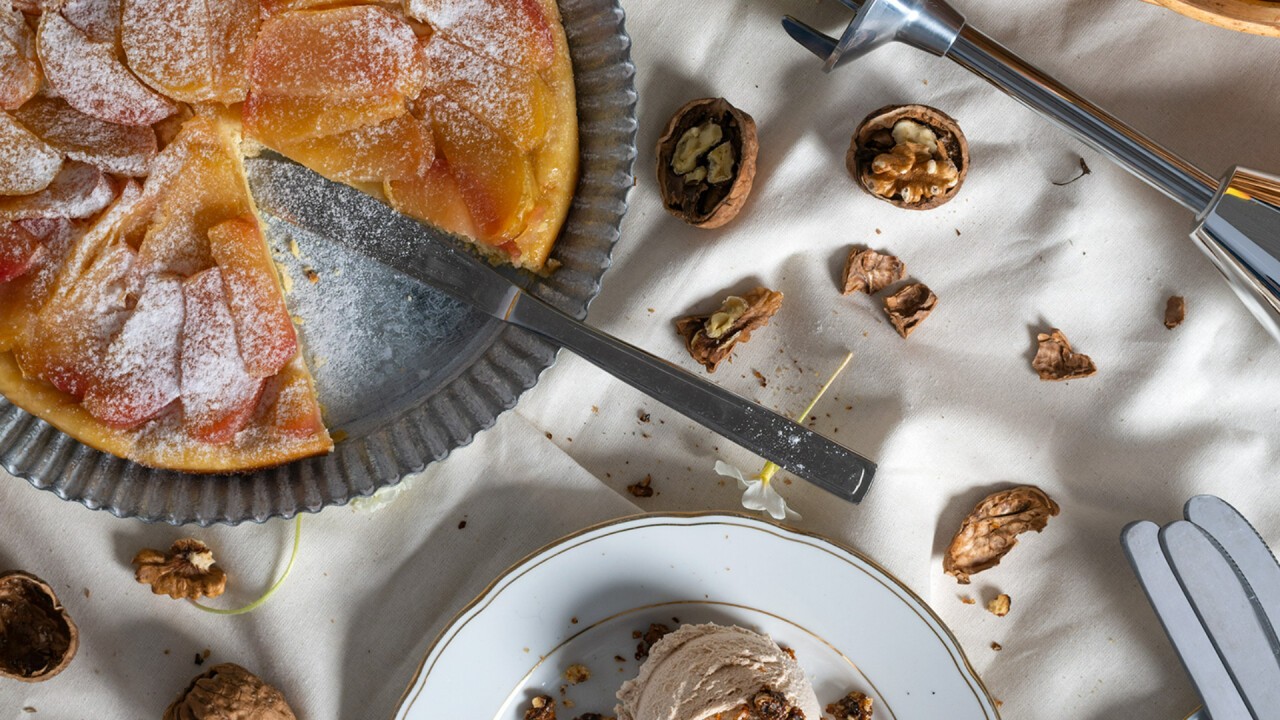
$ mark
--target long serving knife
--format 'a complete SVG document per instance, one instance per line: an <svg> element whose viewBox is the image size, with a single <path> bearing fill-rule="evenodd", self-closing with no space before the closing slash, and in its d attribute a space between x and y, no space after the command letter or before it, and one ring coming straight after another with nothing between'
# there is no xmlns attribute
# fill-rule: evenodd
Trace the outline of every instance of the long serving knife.
<svg viewBox="0 0 1280 720"><path fill-rule="evenodd" d="M665 405L806 480L850 502L858 503L867 491L875 471L874 462L762 406L746 400L653 355L588 326L531 295L461 247L449 234L419 223L358 190L326 180L314 172L290 162L266 157L246 160L257 203L267 213L339 243L399 273L419 281L497 319L524 328L570 350Z"/></svg>

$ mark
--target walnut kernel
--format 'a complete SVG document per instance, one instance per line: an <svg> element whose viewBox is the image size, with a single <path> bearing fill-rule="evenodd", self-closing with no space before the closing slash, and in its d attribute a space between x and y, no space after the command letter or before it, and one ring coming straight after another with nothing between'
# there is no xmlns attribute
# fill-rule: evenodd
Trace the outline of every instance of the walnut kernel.
<svg viewBox="0 0 1280 720"><path fill-rule="evenodd" d="M657 145L657 178L664 205L670 213L692 225L703 228L720 227L737 215L749 195L754 180L758 143L754 119L722 98L706 98L689 102L672 117Z"/></svg>
<svg viewBox="0 0 1280 720"><path fill-rule="evenodd" d="M555 705L555 701L549 696L543 695L534 697L530 702L530 707L524 712L524 720L556 720Z"/></svg>
<svg viewBox="0 0 1280 720"><path fill-rule="evenodd" d="M830 704L826 707L826 712L836 720L870 720L872 716L872 699L860 692L853 691L837 702Z"/></svg>
<svg viewBox="0 0 1280 720"><path fill-rule="evenodd" d="M955 577L960 584L968 584L971 575L998 565L1003 557L1017 544L1016 536L1027 531L1042 532L1050 517L1058 515L1060 508L1047 494L1033 486L1020 486L997 492L983 499L965 519L950 544L943 561L944 572Z"/></svg>
<svg viewBox="0 0 1280 720"><path fill-rule="evenodd" d="M686 338L686 346L692 357L705 366L708 372L714 372L719 363L728 358L737 344L749 341L752 331L768 324L769 320L781 307L783 294L760 286L741 297L729 296L717 311L708 315L684 317L676 321L676 331Z"/></svg>
<svg viewBox="0 0 1280 720"><path fill-rule="evenodd" d="M175 599L198 599L202 597L217 597L224 592L227 578L225 572L215 563L211 549L200 541L190 538L175 541L167 554L149 548L139 551L132 561L137 567L135 578L138 582L151 585L153 594L166 594Z"/></svg>
<svg viewBox="0 0 1280 720"><path fill-rule="evenodd" d="M924 210L939 206L956 195L967 173L969 158L967 141L954 119L936 109L920 105L882 107L866 117L855 132L846 159L848 170L861 187L874 196L903 208Z"/></svg>
<svg viewBox="0 0 1280 720"><path fill-rule="evenodd" d="M246 720L296 720L296 716L287 703L282 693L239 665L226 663L217 665L195 677L179 697L165 711L163 720L236 720L242 718Z"/></svg>
<svg viewBox="0 0 1280 720"><path fill-rule="evenodd" d="M1037 334L1038 349L1032 361L1032 367L1043 381L1057 381L1089 377L1097 372L1096 366L1088 355L1075 353L1064 334L1055 327L1048 333Z"/></svg>
<svg viewBox="0 0 1280 720"><path fill-rule="evenodd" d="M849 295L860 291L873 295L905 277L905 264L896 256L880 253L874 250L854 248L850 253L844 269L842 294Z"/></svg>
<svg viewBox="0 0 1280 720"><path fill-rule="evenodd" d="M563 675L565 679L569 684L574 685L580 684L589 680L591 676L591 670L586 666L579 663L572 664L565 670Z"/></svg>
<svg viewBox="0 0 1280 720"><path fill-rule="evenodd" d="M913 283L902 288L884 299L885 311L892 325L903 338L907 338L931 313L936 307L937 297L928 287L921 283Z"/></svg>
<svg viewBox="0 0 1280 720"><path fill-rule="evenodd" d="M999 617L1004 617L1010 612L1011 606L1011 599L1009 595L1001 593L987 603L986 608L989 612Z"/></svg>
<svg viewBox="0 0 1280 720"><path fill-rule="evenodd" d="M65 669L74 657L78 648L78 629L48 583L33 575L22 571L0 572L0 677L26 682L39 682L50 679Z"/></svg>

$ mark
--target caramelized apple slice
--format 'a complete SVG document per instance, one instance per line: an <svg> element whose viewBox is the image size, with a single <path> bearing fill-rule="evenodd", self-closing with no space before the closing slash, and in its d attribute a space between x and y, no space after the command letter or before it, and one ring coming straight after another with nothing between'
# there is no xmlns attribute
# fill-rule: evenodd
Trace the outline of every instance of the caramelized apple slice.
<svg viewBox="0 0 1280 720"><path fill-rule="evenodd" d="M0 352L7 352L26 337L33 319L48 297L56 276L71 245L72 237L70 221L59 219L22 221L15 223L36 237L45 250L36 257L31 267L23 275L0 285Z"/></svg>
<svg viewBox="0 0 1280 720"><path fill-rule="evenodd" d="M413 97L420 92L427 79L427 69L415 35L407 23L383 9L371 5L323 10L289 12L271 17L263 23L256 42L250 70L252 92L275 96L304 96L346 99L394 95Z"/></svg>
<svg viewBox="0 0 1280 720"><path fill-rule="evenodd" d="M111 341L119 332L127 317L126 280L134 260L134 252L125 244L114 244L101 253L84 274L63 283L39 314L33 327L30 341L18 350L17 356L24 375L46 380L63 392L79 397L102 379L102 360Z"/></svg>
<svg viewBox="0 0 1280 720"><path fill-rule="evenodd" d="M251 216L224 221L209 230L209 240L213 255L221 272L245 367L252 377L266 378L277 374L297 352L297 339L291 318L283 300L282 290L264 239L255 219Z"/></svg>
<svg viewBox="0 0 1280 720"><path fill-rule="evenodd" d="M254 0L123 0L121 40L128 66L152 87L175 99L188 103L214 101L228 104L243 101L248 89L248 55L258 27L258 3Z"/></svg>
<svg viewBox="0 0 1280 720"><path fill-rule="evenodd" d="M140 246L135 282L153 273L164 272L188 277L215 264L208 237L210 228L228 218L242 216L252 211L247 189L231 150L220 137L202 132L189 138L186 157L179 172L163 189L154 215Z"/></svg>
<svg viewBox="0 0 1280 720"><path fill-rule="evenodd" d="M427 171L434 159L435 148L430 128L422 121L407 112L400 116L379 124L335 135L295 142L282 143L274 149L327 177L340 182L378 182L416 177Z"/></svg>
<svg viewBox="0 0 1280 720"><path fill-rule="evenodd" d="M82 404L93 416L110 426L118 428L132 428L156 417L180 396L180 353L184 315L183 281L175 276L156 275L149 278L131 315L108 347L103 363L102 379L85 393Z"/></svg>
<svg viewBox="0 0 1280 720"><path fill-rule="evenodd" d="M547 129L547 105L550 89L536 73L499 64L453 41L447 36L439 35L432 38L424 47L433 76L433 89L456 102L477 118L499 131L522 151L531 151L543 143Z"/></svg>
<svg viewBox="0 0 1280 720"><path fill-rule="evenodd" d="M427 23L437 30L509 67L542 70L549 68L555 61L556 47L554 30L539 0L405 0L405 11L408 16Z"/></svg>
<svg viewBox="0 0 1280 720"><path fill-rule="evenodd" d="M15 109L35 95L40 89L42 74L37 59L35 37L20 11L11 7L0 7L0 109Z"/></svg>
<svg viewBox="0 0 1280 720"><path fill-rule="evenodd" d="M61 4L61 13L70 23L83 32L91 41L115 45L119 39L121 19L121 0L64 0Z"/></svg>
<svg viewBox="0 0 1280 720"><path fill-rule="evenodd" d="M80 111L105 121L132 126L150 125L175 112L176 106L141 83L116 56L113 44L93 42L55 10L42 13L37 36L37 49L47 80L70 105Z"/></svg>
<svg viewBox="0 0 1280 720"><path fill-rule="evenodd" d="M444 98L432 98L431 113L437 146L448 162L471 216L480 232L479 239L497 246L519 235L526 225L526 215L533 205L536 187L531 159L511 143L454 102Z"/></svg>
<svg viewBox="0 0 1280 720"><path fill-rule="evenodd" d="M72 161L65 164L53 181L43 190L32 195L22 196L0 196L0 221L13 221L37 218L58 218L79 219L92 216L108 206L116 196L116 184L98 168L84 163Z"/></svg>
<svg viewBox="0 0 1280 720"><path fill-rule="evenodd" d="M37 264L44 248L38 238L25 227L16 222L8 222L0 225L0 283L6 283L24 275Z"/></svg>
<svg viewBox="0 0 1280 720"><path fill-rule="evenodd" d="M246 134L269 147L276 148L291 142L337 134L381 123L406 113L405 99L399 94L372 96L366 98L336 99L325 97L308 97L278 96L251 93L243 107L243 118Z"/></svg>
<svg viewBox="0 0 1280 720"><path fill-rule="evenodd" d="M263 425L274 430L286 439L308 440L318 437L327 437L327 431L324 425L314 386L300 358L290 362L280 374L268 381L261 403L268 408L264 416Z"/></svg>
<svg viewBox="0 0 1280 720"><path fill-rule="evenodd" d="M130 127L103 121L74 109L62 99L39 97L31 100L12 114L20 123L51 146L71 158L95 165L109 173L134 177L145 176L149 171L149 166L157 151L157 139L152 127Z"/></svg>
<svg viewBox="0 0 1280 720"><path fill-rule="evenodd" d="M182 337L180 394L184 415L184 428L189 436L213 444L223 444L231 441L253 416L256 405L264 387L265 380L249 376L241 357L220 269L214 267L184 281L185 314Z"/></svg>
<svg viewBox="0 0 1280 720"><path fill-rule="evenodd" d="M27 195L38 192L48 186L57 174L62 164L62 155L20 124L6 112L0 111L0 148L4 148L4 152L0 152L0 195Z"/></svg>
<svg viewBox="0 0 1280 720"><path fill-rule="evenodd" d="M439 155L427 172L419 176L405 180L390 181L384 184L384 193L394 208L398 211L429 223L444 230L470 238L477 238L479 233L471 217L464 198L453 177L452 170L443 155Z"/></svg>

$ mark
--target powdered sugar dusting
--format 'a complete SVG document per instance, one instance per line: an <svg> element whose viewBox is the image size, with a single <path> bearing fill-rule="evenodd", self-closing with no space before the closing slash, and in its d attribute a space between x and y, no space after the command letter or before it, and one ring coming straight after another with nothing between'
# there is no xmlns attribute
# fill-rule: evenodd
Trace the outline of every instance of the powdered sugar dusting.
<svg viewBox="0 0 1280 720"><path fill-rule="evenodd" d="M40 255L45 252L42 244L36 236L23 226L15 222L0 224L0 284L22 276L38 264Z"/></svg>
<svg viewBox="0 0 1280 720"><path fill-rule="evenodd" d="M216 101L230 103L243 100L248 88L247 52L257 29L257 5L249 0L131 0L124 7L122 42L128 64L141 78L170 97L186 102Z"/></svg>
<svg viewBox="0 0 1280 720"><path fill-rule="evenodd" d="M290 96L326 96L332 98L354 98L388 94L417 95L426 81L426 69L415 35L407 23L379 7L361 6L321 11L282 14L265 21L256 42L251 69L252 92Z"/></svg>
<svg viewBox="0 0 1280 720"><path fill-rule="evenodd" d="M119 39L121 16L121 0L66 0L61 6L61 12L66 19L94 42L113 44Z"/></svg>
<svg viewBox="0 0 1280 720"><path fill-rule="evenodd" d="M181 375L180 386L185 428L190 436L216 444L229 442L250 419L265 381L249 375L241 358L220 270L212 267L184 282L185 312L181 353Z"/></svg>
<svg viewBox="0 0 1280 720"><path fill-rule="evenodd" d="M545 69L554 62L555 52L554 35L539 0L406 0L406 13L411 17L429 24L434 28L448 34L454 39L499 62L514 68L528 68Z"/></svg>
<svg viewBox="0 0 1280 720"><path fill-rule="evenodd" d="M545 122L543 102L548 91L540 77L530 71L505 67L445 37L435 37L427 44L425 50L440 92L499 130L523 150L531 150L543 141Z"/></svg>
<svg viewBox="0 0 1280 720"><path fill-rule="evenodd" d="M103 121L74 109L63 100L54 98L35 98L13 113L14 117L28 129L53 147L74 159L93 164L110 173L135 177L145 176L157 151L156 135L151 127L130 127Z"/></svg>
<svg viewBox="0 0 1280 720"><path fill-rule="evenodd" d="M179 397L179 385L181 334L184 318L183 281L173 276L156 275L149 278L130 317L108 348L103 364L103 379L86 393L83 404L95 417L115 427L133 427L153 418Z"/></svg>
<svg viewBox="0 0 1280 720"><path fill-rule="evenodd" d="M95 215L109 205L116 195L116 184L95 166L73 161L66 163L50 185L43 190L32 195L12 197L0 196L0 221L40 218L57 218L80 219Z"/></svg>
<svg viewBox="0 0 1280 720"><path fill-rule="evenodd" d="M17 122L10 114L0 111L0 195L25 195L35 193L47 187L57 174L63 159L61 154Z"/></svg>
<svg viewBox="0 0 1280 720"><path fill-rule="evenodd" d="M221 272L242 355L247 371L255 377L269 377L278 373L297 352L297 340L291 319L273 275L274 269L266 252L265 242L253 218L238 218L221 223L209 231L210 246Z"/></svg>
<svg viewBox="0 0 1280 720"><path fill-rule="evenodd" d="M49 11L42 14L38 33L37 46L46 77L68 103L80 111L106 121L126 125L150 125L172 114L177 108L173 103L144 86L116 56L112 44L94 42L57 12Z"/></svg>
<svg viewBox="0 0 1280 720"><path fill-rule="evenodd" d="M37 60L34 35L26 23L23 14L14 8L0 5L0 109L15 109L39 92L42 76Z"/></svg>

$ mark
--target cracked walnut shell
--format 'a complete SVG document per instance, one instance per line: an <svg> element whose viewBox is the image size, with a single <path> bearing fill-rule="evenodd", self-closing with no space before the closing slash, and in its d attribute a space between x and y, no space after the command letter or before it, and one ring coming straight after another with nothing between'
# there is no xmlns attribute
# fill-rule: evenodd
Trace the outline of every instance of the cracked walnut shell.
<svg viewBox="0 0 1280 720"><path fill-rule="evenodd" d="M1032 361L1032 367L1043 381L1057 381L1089 377L1097 372L1096 366L1088 355L1080 354L1073 351L1071 345L1061 331L1055 328L1049 333L1037 334L1037 352Z"/></svg>
<svg viewBox="0 0 1280 720"><path fill-rule="evenodd" d="M0 677L26 682L42 682L58 674L68 666L78 650L78 629L58 599L51 586L32 574L20 571L0 572Z"/></svg>
<svg viewBox="0 0 1280 720"><path fill-rule="evenodd" d="M872 296L894 283L904 279L906 271L905 264L896 256L880 253L874 250L854 248L850 253L844 269L842 294L847 295L862 291Z"/></svg>
<svg viewBox="0 0 1280 720"><path fill-rule="evenodd" d="M907 338L931 313L936 307L937 297L924 283L913 283L902 288L884 299L884 308L890 322L903 338Z"/></svg>
<svg viewBox="0 0 1280 720"><path fill-rule="evenodd" d="M1047 494L1033 486L1020 486L994 493L983 499L963 522L961 527L952 540L943 559L944 572L955 577L960 584L968 584L971 575L998 565L1003 557L1017 544L1016 536L1027 531L1042 531L1051 517L1059 514L1060 508Z"/></svg>
<svg viewBox="0 0 1280 720"><path fill-rule="evenodd" d="M784 295L764 287L759 287L741 296L728 296L717 311L709 315L689 316L676 320L676 331L686 339L686 346L691 356L706 367L708 372L714 373L719 363L729 357L737 344L747 342L753 331L767 324L772 316L780 309Z"/></svg>
<svg viewBox="0 0 1280 720"><path fill-rule="evenodd" d="M196 539L186 538L175 541L167 554L151 549L144 549L138 552L132 562L137 568L135 577L138 582L151 585L153 594L166 594L175 599L198 599L202 597L217 597L224 592L227 580L225 572L215 563L211 549Z"/></svg>
<svg viewBox="0 0 1280 720"><path fill-rule="evenodd" d="M938 110L924 105L901 105L882 107L866 116L855 132L845 159L847 168L859 186L871 195L905 209L924 210L940 206L955 196L962 184L969 168L969 151L967 141L955 119Z"/></svg>
<svg viewBox="0 0 1280 720"><path fill-rule="evenodd" d="M692 100L680 108L670 120L657 144L657 178L660 195L668 212L694 226L707 229L721 227L736 216L749 196L754 180L758 147L756 126L752 117L720 97Z"/></svg>
<svg viewBox="0 0 1280 720"><path fill-rule="evenodd" d="M282 693L239 665L224 662L195 677L179 697L164 711L163 720L296 720L296 716L287 703Z"/></svg>

